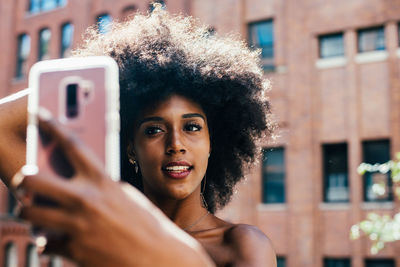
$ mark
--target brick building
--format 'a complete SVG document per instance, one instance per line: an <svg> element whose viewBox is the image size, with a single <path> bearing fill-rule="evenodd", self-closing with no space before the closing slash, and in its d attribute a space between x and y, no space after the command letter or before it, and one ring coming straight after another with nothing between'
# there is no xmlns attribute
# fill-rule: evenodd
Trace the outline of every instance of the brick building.
<svg viewBox="0 0 400 267"><path fill-rule="evenodd" d="M391 193L391 185L386 175L370 174L361 177L356 170L361 162L385 162L400 150L400 103L400 50L399 46L400 0L339 0L333 1L311 0L168 0L165 7L172 13L182 12L199 18L220 33L239 32L251 45L262 48L262 62L266 75L272 82L271 100L275 114L281 128L275 141L265 140L262 144L265 156L249 173L245 182L239 186L232 203L219 214L232 222L245 222L257 225L272 239L279 257L279 266L376 267L400 266L400 243L389 244L379 255L370 255L368 240L349 241L349 230L351 225L361 220L371 211L392 215L399 210L399 203ZM0 1L0 49L6 53L0 53L0 97L27 87L27 72L32 64L41 59L56 58L68 55L68 51L79 43L84 29L98 21L101 29L106 31L107 21L114 19L122 20L136 10L145 11L150 7L147 0L36 0ZM10 214L12 203L3 185L0 189L0 266L35 266L27 264L35 258L27 226L13 220ZM386 184L386 193L379 197L372 192L372 183ZM58 266L59 262L42 259L42 265ZM13 254L20 265L13 265Z"/></svg>

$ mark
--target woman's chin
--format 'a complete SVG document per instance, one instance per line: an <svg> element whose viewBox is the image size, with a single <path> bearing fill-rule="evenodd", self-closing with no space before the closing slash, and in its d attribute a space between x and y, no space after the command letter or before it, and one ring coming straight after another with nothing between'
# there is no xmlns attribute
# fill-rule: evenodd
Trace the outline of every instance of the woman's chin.
<svg viewBox="0 0 400 267"><path fill-rule="evenodd" d="M178 200L183 200L190 196L195 190L195 188L190 188L186 186L181 186L183 185L177 186L176 185L168 188L168 195L172 198Z"/></svg>

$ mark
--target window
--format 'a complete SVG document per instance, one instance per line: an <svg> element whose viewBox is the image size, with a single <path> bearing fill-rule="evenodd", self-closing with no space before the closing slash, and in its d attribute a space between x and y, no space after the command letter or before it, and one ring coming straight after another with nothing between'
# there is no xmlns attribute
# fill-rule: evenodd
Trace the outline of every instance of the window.
<svg viewBox="0 0 400 267"><path fill-rule="evenodd" d="M149 9L151 13L154 9L154 4L161 4L163 10L166 10L166 6L165 1L161 0L157 0L153 1L151 4L150 2Z"/></svg>
<svg viewBox="0 0 400 267"><path fill-rule="evenodd" d="M368 172L364 174L364 201L392 201L392 181L390 177L390 173L383 174L379 172ZM380 163L384 163L390 160L390 145L389 140L380 140L378 141L367 141L362 143L363 151L363 162L371 164ZM373 187L375 185L379 185L386 190L383 194L377 194Z"/></svg>
<svg viewBox="0 0 400 267"><path fill-rule="evenodd" d="M263 200L263 203L285 203L285 177L284 154L284 148L269 148L263 150L263 170L262 168L263 176L262 174L263 184L262 188L263 190L262 196Z"/></svg>
<svg viewBox="0 0 400 267"><path fill-rule="evenodd" d="M41 10L40 6L41 0L30 0L29 7L29 12L32 13L36 13L40 11Z"/></svg>
<svg viewBox="0 0 400 267"><path fill-rule="evenodd" d="M214 36L216 33L216 28L211 26L209 28L208 26L207 32L207 36Z"/></svg>
<svg viewBox="0 0 400 267"><path fill-rule="evenodd" d="M74 28L72 24L70 23L66 23L62 25L61 30L61 34L62 34L61 38L61 42L60 57L65 58L63 57L68 57L70 54L73 41Z"/></svg>
<svg viewBox="0 0 400 267"><path fill-rule="evenodd" d="M398 28L398 46L400 46L400 24L399 22L397 26Z"/></svg>
<svg viewBox="0 0 400 267"><path fill-rule="evenodd" d="M17 249L14 243L10 242L5 246L5 256L4 267L18 267L18 260Z"/></svg>
<svg viewBox="0 0 400 267"><path fill-rule="evenodd" d="M263 67L265 71L274 71L274 41L273 20L268 20L254 23L250 23L248 27L249 41L249 45L252 47L261 49L261 60Z"/></svg>
<svg viewBox="0 0 400 267"><path fill-rule="evenodd" d="M286 262L285 257L281 256L278 256L277 259L277 267L284 267L286 266Z"/></svg>
<svg viewBox="0 0 400 267"><path fill-rule="evenodd" d="M394 260L392 259L369 259L365 260L365 266L368 267L394 267L395 265Z"/></svg>
<svg viewBox="0 0 400 267"><path fill-rule="evenodd" d="M104 34L105 34L110 31L110 28L112 20L111 16L107 14L102 14L97 17L97 21L98 29L99 33Z"/></svg>
<svg viewBox="0 0 400 267"><path fill-rule="evenodd" d="M382 26L380 27L379 27L364 29L358 31L358 52L362 53L363 52L367 52L379 50L385 50L385 46L384 27Z"/></svg>
<svg viewBox="0 0 400 267"><path fill-rule="evenodd" d="M350 261L350 259L341 259L325 258L324 261L324 267L349 267L351 266Z"/></svg>
<svg viewBox="0 0 400 267"><path fill-rule="evenodd" d="M320 58L324 58L337 57L344 56L344 48L343 37L343 33L336 33L338 34L334 34L324 35L319 37L319 54Z"/></svg>
<svg viewBox="0 0 400 267"><path fill-rule="evenodd" d="M29 13L33 13L32 14L51 10L56 8L61 7L66 5L67 0L30 0L29 5L29 10L28 8Z"/></svg>
<svg viewBox="0 0 400 267"><path fill-rule="evenodd" d="M38 49L39 47L38 56L38 60L45 60L50 59L49 46L50 41L51 37L51 31L47 28L43 29L39 32L39 42Z"/></svg>
<svg viewBox="0 0 400 267"><path fill-rule="evenodd" d="M322 146L323 152L323 161L324 183L324 202L349 202L348 175L348 170L347 147L347 143L342 143L340 144L326 144Z"/></svg>
<svg viewBox="0 0 400 267"><path fill-rule="evenodd" d="M135 14L137 10L136 6L132 5L125 7L122 12L122 18L124 18L126 20L130 18Z"/></svg>
<svg viewBox="0 0 400 267"><path fill-rule="evenodd" d="M15 76L17 78L22 78L27 72L27 65L26 67L28 57L30 52L30 39L29 35L25 34L21 34L18 38L18 43L17 60Z"/></svg>
<svg viewBox="0 0 400 267"><path fill-rule="evenodd" d="M9 215L13 215L14 210L17 204L17 202L14 196L10 192L9 190L8 193L8 205L7 210Z"/></svg>
<svg viewBox="0 0 400 267"><path fill-rule="evenodd" d="M26 267L35 267L40 266L39 258L36 246L32 244L29 244L26 250Z"/></svg>

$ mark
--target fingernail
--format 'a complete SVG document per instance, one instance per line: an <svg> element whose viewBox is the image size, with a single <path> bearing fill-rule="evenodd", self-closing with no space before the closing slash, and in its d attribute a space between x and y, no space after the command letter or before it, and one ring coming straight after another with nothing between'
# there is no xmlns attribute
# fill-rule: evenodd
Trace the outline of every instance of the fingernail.
<svg viewBox="0 0 400 267"><path fill-rule="evenodd" d="M18 188L23 181L25 177L23 173L22 172L22 168L18 171L17 171L11 179L10 182L10 187L15 189Z"/></svg>

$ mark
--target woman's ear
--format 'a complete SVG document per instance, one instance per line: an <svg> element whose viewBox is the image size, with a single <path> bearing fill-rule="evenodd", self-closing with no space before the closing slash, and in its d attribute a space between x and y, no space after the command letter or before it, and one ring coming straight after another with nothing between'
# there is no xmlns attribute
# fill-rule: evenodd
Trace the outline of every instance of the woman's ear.
<svg viewBox="0 0 400 267"><path fill-rule="evenodd" d="M128 146L127 147L127 154L130 161L133 160L133 161L136 160L136 154L134 150L134 147L132 142L129 142Z"/></svg>

